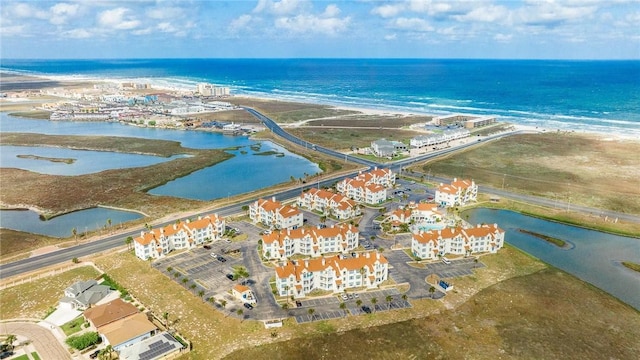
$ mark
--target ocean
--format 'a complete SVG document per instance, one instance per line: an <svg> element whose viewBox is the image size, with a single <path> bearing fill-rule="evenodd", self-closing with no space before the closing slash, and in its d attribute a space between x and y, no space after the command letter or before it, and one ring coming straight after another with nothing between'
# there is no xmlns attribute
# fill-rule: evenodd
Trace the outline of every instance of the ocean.
<svg viewBox="0 0 640 360"><path fill-rule="evenodd" d="M63 79L106 79L144 81L159 87L195 89L195 83L207 82L230 87L233 94L381 110L435 115L460 113L497 116L499 120L523 125L582 132L615 133L640 140L640 61L473 60L399 59L135 59L113 60L21 60L1 59L0 70Z"/></svg>

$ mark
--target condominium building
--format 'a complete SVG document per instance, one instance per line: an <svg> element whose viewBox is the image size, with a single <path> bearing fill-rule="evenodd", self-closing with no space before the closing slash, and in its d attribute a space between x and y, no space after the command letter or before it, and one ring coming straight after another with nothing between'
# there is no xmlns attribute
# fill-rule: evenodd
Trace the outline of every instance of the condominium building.
<svg viewBox="0 0 640 360"><path fill-rule="evenodd" d="M277 229L297 228L303 226L303 215L301 211L296 208L289 205L284 205L273 197L272 199L260 199L256 201L249 206L249 215L251 220L255 223L260 223L266 226Z"/></svg>
<svg viewBox="0 0 640 360"><path fill-rule="evenodd" d="M348 224L342 224L325 227L304 227L292 230L290 229L276 231L262 236L262 255L268 259L276 259L283 260L297 254L312 256L319 256L326 253L339 252L344 253L352 250L358 247L359 241L359 234L358 230L355 226Z"/></svg>
<svg viewBox="0 0 640 360"><path fill-rule="evenodd" d="M451 130L446 130L440 133L436 133L427 135L420 135L415 137L410 140L410 146L413 148L420 148L442 144L447 143L451 141L463 138L470 136L470 132L466 129L455 129Z"/></svg>
<svg viewBox="0 0 640 360"><path fill-rule="evenodd" d="M478 188L474 181L469 179L461 180L454 178L454 181L450 184L440 184L435 193L435 202L441 206L456 206L463 205L471 201L476 201Z"/></svg>
<svg viewBox="0 0 640 360"><path fill-rule="evenodd" d="M378 204L384 202L387 197L387 193L386 189L394 187L396 179L396 174L389 169L381 169L377 168L368 172L360 174L354 178L347 178L337 183L336 187L337 191L345 195L358 202L370 204Z"/></svg>
<svg viewBox="0 0 640 360"><path fill-rule="evenodd" d="M297 202L298 206L306 208L306 209L318 211L326 215L332 216L340 220L348 219L360 215L360 209L357 203L353 200L343 195L327 190L312 188L305 192L304 192L298 197Z"/></svg>
<svg viewBox="0 0 640 360"><path fill-rule="evenodd" d="M192 248L208 241L220 240L224 234L225 226L225 220L216 214L203 217L198 217L198 219L193 221L188 220L168 225L162 228L154 229L145 232L143 231L139 237L134 238L134 247L136 256L144 260L151 258L158 258L163 256L175 249L183 249Z"/></svg>
<svg viewBox="0 0 640 360"><path fill-rule="evenodd" d="M492 225L479 225L475 227L466 229L459 227L440 230L423 231L413 234L411 249L413 254L422 259L434 259L447 254L451 254L468 256L477 253L481 253L485 252L494 253L503 247L505 231L499 228L496 223Z"/></svg>
<svg viewBox="0 0 640 360"><path fill-rule="evenodd" d="M359 253L354 257L347 257L343 255L338 255L326 258L322 257L313 259L289 261L285 265L276 267L276 290L280 296L293 296L297 298L305 297L314 290L318 289L335 293L355 288L365 288L370 289L375 288L388 279L388 260L381 254L373 250L372 252Z"/></svg>

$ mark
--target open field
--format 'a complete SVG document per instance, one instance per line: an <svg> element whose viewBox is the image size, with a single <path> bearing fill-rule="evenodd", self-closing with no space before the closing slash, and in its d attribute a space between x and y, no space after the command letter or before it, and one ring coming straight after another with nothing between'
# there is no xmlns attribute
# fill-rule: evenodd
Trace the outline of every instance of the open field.
<svg viewBox="0 0 640 360"><path fill-rule="evenodd" d="M41 174L14 168L5 168L0 174L0 181L3 185L0 189L3 207L28 208L36 208L49 217L68 212L102 205L135 210L156 217L180 211L201 207L205 203L201 201L161 196L152 196L145 192L150 189L203 168L228 159L231 155L219 150L199 150L183 148L177 143L163 141L106 137L60 136L44 136L41 140L53 144L81 149L89 148L86 144L92 144L91 149L101 149L96 146L104 146L110 151L153 153L161 153L165 156L176 153L193 155L189 157L180 158L146 167L107 170L98 173L73 176L60 176ZM12 142L28 142L28 136L13 138Z"/></svg>
<svg viewBox="0 0 640 360"><path fill-rule="evenodd" d="M238 110L233 110L213 112L205 113L189 116L186 118L194 118L197 120L205 121L210 121L233 122L241 124L257 124L261 122L252 115L244 110L240 109Z"/></svg>
<svg viewBox="0 0 640 360"><path fill-rule="evenodd" d="M240 97L234 97L224 100L230 103L237 105L251 107L268 116L279 123L289 123L304 120L344 115L354 114L359 113L355 111L338 109L330 106L316 104L289 102L276 100Z"/></svg>
<svg viewBox="0 0 640 360"><path fill-rule="evenodd" d="M412 167L413 171L451 177L473 178L476 183L494 187L517 192L526 193L583 205L628 213L640 214L640 188L637 183L640 173L640 142L617 140L604 140L592 136L562 133L547 133L510 136L437 161L418 164Z"/></svg>
<svg viewBox="0 0 640 360"><path fill-rule="evenodd" d="M409 126L418 123L424 123L429 121L433 118L429 116L418 116L388 115L363 115L358 114L354 115L350 115L340 116L336 118L331 118L307 121L304 126L344 127L345 126L369 128L400 128Z"/></svg>
<svg viewBox="0 0 640 360"><path fill-rule="evenodd" d="M64 295L64 290L75 282L82 280L84 281L97 278L99 274L97 270L91 266L83 266L53 275L43 277L34 281L18 285L4 289L0 292L0 319L31 318L42 319L51 307L57 307L59 301Z"/></svg>
<svg viewBox="0 0 640 360"><path fill-rule="evenodd" d="M613 298L565 273L554 269L546 269L533 274L509 279L481 291L459 307L422 318L376 327L320 336L308 336L285 342L244 349L231 355L227 359L265 358L282 359L425 359L497 359L635 359L640 351L640 313Z"/></svg>
<svg viewBox="0 0 640 360"><path fill-rule="evenodd" d="M34 249L56 244L62 242L63 240L43 235L26 233L9 229L0 228L0 262L2 262L6 259L9 259L16 255L28 252Z"/></svg>
<svg viewBox="0 0 640 360"><path fill-rule="evenodd" d="M377 129L367 128L325 128L312 128L298 127L296 128L287 128L286 131L309 142L317 144L321 146L339 150L349 150L353 146L360 148L370 146L372 141L384 138L388 140L402 141L404 142L423 133L408 130Z"/></svg>

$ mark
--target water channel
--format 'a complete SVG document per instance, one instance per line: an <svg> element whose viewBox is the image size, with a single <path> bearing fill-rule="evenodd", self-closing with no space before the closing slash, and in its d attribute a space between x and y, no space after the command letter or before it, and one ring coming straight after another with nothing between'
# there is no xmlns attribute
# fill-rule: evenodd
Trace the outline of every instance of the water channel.
<svg viewBox="0 0 640 360"><path fill-rule="evenodd" d="M640 310L640 274L624 267L620 262L625 261L640 263L640 239L614 235L536 218L510 211L487 209L475 209L464 213L469 215L468 221L473 224L484 223L496 223L506 231L506 242L534 256L551 265L561 269L611 294L626 303ZM568 249L564 249L536 237L520 232L519 228L563 240L573 245Z"/></svg>
<svg viewBox="0 0 640 360"><path fill-rule="evenodd" d="M0 113L0 131L8 132L38 133L52 135L81 135L129 137L178 141L183 147L201 149L218 149L239 148L228 152L236 155L231 159L198 171L151 190L149 194L171 196L203 200L223 198L271 186L289 181L291 177L301 178L308 174L315 174L321 172L318 165L279 146L268 141L256 141L243 136L228 136L211 132L193 131L147 128L104 122L87 122L53 121L12 117L5 113ZM166 158L108 152L95 152L50 148L1 146L2 157L0 167L14 167L41 173L53 173L51 168L58 168L62 175L72 175L100 171L95 165L81 160L82 156L102 156L113 160L107 160L101 165L103 169L123 168L149 165L155 162L171 160ZM34 222L24 215L28 212L4 210L0 213L0 226L17 230L50 235L57 232L48 232L44 230L52 221L40 223ZM54 163L43 159L16 159L17 154L79 159L75 164ZM74 227L91 230L96 228L95 220L87 218L86 222L81 222L84 211L74 213ZM106 212L100 222L99 229L107 218L118 219L128 217L115 210L101 209ZM68 236L70 228L66 228L62 236ZM9 157L5 162L5 155ZM132 214L137 218L139 214Z"/></svg>

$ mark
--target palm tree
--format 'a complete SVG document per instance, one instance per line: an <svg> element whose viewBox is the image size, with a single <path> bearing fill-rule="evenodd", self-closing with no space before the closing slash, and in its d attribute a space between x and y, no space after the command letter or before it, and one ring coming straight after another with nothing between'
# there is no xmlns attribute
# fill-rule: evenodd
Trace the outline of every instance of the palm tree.
<svg viewBox="0 0 640 360"><path fill-rule="evenodd" d="M405 294L404 293L401 297L403 301L404 300L406 302L408 298L409 297Z"/></svg>
<svg viewBox="0 0 640 360"><path fill-rule="evenodd" d="M207 301L213 305L215 303L216 299L213 297L209 297L208 296Z"/></svg>
<svg viewBox="0 0 640 360"><path fill-rule="evenodd" d="M241 309L239 309L236 311L237 315L241 317L241 323L244 319L243 314L245 312Z"/></svg>
<svg viewBox="0 0 640 360"><path fill-rule="evenodd" d="M112 222L112 221L109 217L107 220L107 224L109 228L111 228Z"/></svg>
<svg viewBox="0 0 640 360"><path fill-rule="evenodd" d="M180 273L178 272L176 272L172 275L176 278L180 276Z"/></svg>
<svg viewBox="0 0 640 360"><path fill-rule="evenodd" d="M243 205L241 209L246 212L248 213L249 209L249 206L247 205Z"/></svg>
<svg viewBox="0 0 640 360"><path fill-rule="evenodd" d="M235 279L239 279L248 278L250 275L247 270L244 266L235 266L234 269L234 274L233 274Z"/></svg>
<svg viewBox="0 0 640 360"><path fill-rule="evenodd" d="M478 257L474 258L474 268L476 268L478 263L478 258L476 258Z"/></svg>
<svg viewBox="0 0 640 360"><path fill-rule="evenodd" d="M430 286L429 291L431 297L433 300L433 296L436 290L437 289L433 286Z"/></svg>
<svg viewBox="0 0 640 360"><path fill-rule="evenodd" d="M374 312L375 310L375 305L376 305L378 301L376 297L372 297L371 300L370 300L373 306L372 305Z"/></svg>
<svg viewBox="0 0 640 360"><path fill-rule="evenodd" d="M190 288L192 291L196 289L197 285L194 283L193 282L190 286Z"/></svg>
<svg viewBox="0 0 640 360"><path fill-rule="evenodd" d="M189 280L189 279L185 277L186 278L184 278L181 280L183 284L185 284L186 286L186 284Z"/></svg>
<svg viewBox="0 0 640 360"><path fill-rule="evenodd" d="M285 303L281 305L282 310L284 310L286 312L289 308L289 304L287 303Z"/></svg>
<svg viewBox="0 0 640 360"><path fill-rule="evenodd" d="M74 226L71 231L73 236L74 236L74 238L76 241L77 243L77 230Z"/></svg>
<svg viewBox="0 0 640 360"><path fill-rule="evenodd" d="M8 334L6 338L5 343L10 350L12 351L14 348L13 344L16 340L17 339L16 335L12 334Z"/></svg>
<svg viewBox="0 0 640 360"><path fill-rule="evenodd" d="M125 243L127 246L128 250L131 250L131 245L133 241L133 238L130 236L129 236L125 239Z"/></svg>
<svg viewBox="0 0 640 360"><path fill-rule="evenodd" d="M220 304L223 308L224 309L226 307L227 301L223 299L221 301L220 299Z"/></svg>
<svg viewBox="0 0 640 360"><path fill-rule="evenodd" d="M199 290L198 292L198 296L201 297L202 300L205 293L204 290ZM204 303L204 300L203 301Z"/></svg>
<svg viewBox="0 0 640 360"><path fill-rule="evenodd" d="M341 302L339 306L341 310L343 310L345 314L345 316L347 315L346 310L346 303L342 302Z"/></svg>
<svg viewBox="0 0 640 360"><path fill-rule="evenodd" d="M308 313L311 317L312 321L314 318L315 309L313 308L309 308L307 312L308 312Z"/></svg>
<svg viewBox="0 0 640 360"><path fill-rule="evenodd" d="M112 358L112 354L114 351L111 345L107 345L103 350L102 349L98 355L100 359L110 359Z"/></svg>
<svg viewBox="0 0 640 360"><path fill-rule="evenodd" d="M164 312L162 315L162 317L164 320L165 329L166 328L168 328L168 322L169 314L168 312Z"/></svg>
<svg viewBox="0 0 640 360"><path fill-rule="evenodd" d="M363 301L359 299L356 301L356 305L359 307L361 306L363 302L361 302Z"/></svg>
<svg viewBox="0 0 640 360"><path fill-rule="evenodd" d="M388 305L388 309L390 309L390 304L393 300L393 297L391 295L387 295L385 299Z"/></svg>

